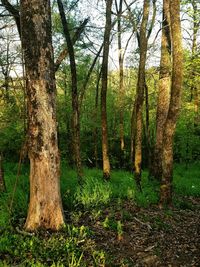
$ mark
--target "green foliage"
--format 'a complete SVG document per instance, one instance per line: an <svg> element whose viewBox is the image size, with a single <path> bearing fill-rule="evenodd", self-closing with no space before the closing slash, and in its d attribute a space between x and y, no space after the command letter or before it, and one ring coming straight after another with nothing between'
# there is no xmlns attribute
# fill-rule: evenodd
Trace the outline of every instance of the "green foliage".
<svg viewBox="0 0 200 267"><path fill-rule="evenodd" d="M108 204L110 200L111 194L111 189L108 183L102 181L92 177L86 177L83 186L78 188L76 193L75 196L75 200L78 204L82 204L86 209L88 208L92 208L98 206Z"/></svg>
<svg viewBox="0 0 200 267"><path fill-rule="evenodd" d="M185 166L181 165L177 165L175 168L175 173L173 183L174 187L174 191L178 194L182 196L192 196L199 197L200 195L200 181L199 164L197 163L192 165L190 165L187 169Z"/></svg>
<svg viewBox="0 0 200 267"><path fill-rule="evenodd" d="M86 266L83 261L84 249L80 244L85 244L88 233L87 235L87 230L83 225L79 228L72 227L67 225L63 232L58 234L58 233L53 234L43 233L31 236L17 234L14 232L7 232L6 230L0 238L0 255L4 255L8 263L13 264L20 264L20 266L72 266Z"/></svg>
<svg viewBox="0 0 200 267"><path fill-rule="evenodd" d="M123 210L123 201L127 200L139 206L147 207L158 202L159 188L159 184L148 180L148 173L143 171L142 184L143 193L137 192L132 173L121 171L113 171L111 181L105 182L102 178L102 171L95 169L85 169L84 181L82 185L78 185L75 171L68 168L64 161L62 167L61 188L64 205L64 209L69 212L72 223L71 225L67 224L60 233L39 232L32 236L17 230L22 228L25 221L27 210L29 186L28 181L28 169L26 165L22 165L21 175L19 176L13 200L12 210L10 212L10 207L18 166L12 163L5 164L5 173L7 192L1 194L0 199L0 257L1 259L0 266L56 266L104 266L108 258L105 252L96 248L93 239L93 231L82 224L83 222L82 218L87 212L90 220L99 221L100 225L107 231L114 231L118 240L123 239L124 225L125 221L130 221L134 215L127 210ZM192 204L188 203L184 198L186 196L200 196L199 180L200 176L198 164L189 165L187 170L184 165L175 165L174 177L175 205L182 209L192 209ZM167 224L158 218L154 223L154 228L159 229L170 230ZM118 210L117 215L111 210ZM167 216L173 216L170 212Z"/></svg>
<svg viewBox="0 0 200 267"><path fill-rule="evenodd" d="M17 99L16 99L11 95L9 100L3 102L3 106L1 102L0 103L3 107L0 112L0 150L4 155L5 157L13 160L17 160L17 156L18 156L21 148L24 137L23 113L23 102L22 104L23 99L21 99L21 94L19 94Z"/></svg>

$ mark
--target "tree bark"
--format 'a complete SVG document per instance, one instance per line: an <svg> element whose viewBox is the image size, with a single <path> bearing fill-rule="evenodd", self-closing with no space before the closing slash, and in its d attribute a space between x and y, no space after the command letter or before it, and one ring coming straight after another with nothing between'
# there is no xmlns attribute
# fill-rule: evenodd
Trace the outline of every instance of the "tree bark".
<svg viewBox="0 0 200 267"><path fill-rule="evenodd" d="M94 123L95 125L93 134L94 142L94 154L95 166L97 169L98 165L98 131L97 122L98 114L99 98L99 87L101 76L101 70L98 74L98 76L96 86L95 104L94 109Z"/></svg>
<svg viewBox="0 0 200 267"><path fill-rule="evenodd" d="M198 19L198 9L196 0L192 0L193 16L193 29L192 48L192 77L191 96L191 100L194 99L194 110L195 114L194 119L194 125L195 129L198 125L200 125L199 103L199 96L198 87L195 81L195 61L197 54L197 35L200 23Z"/></svg>
<svg viewBox="0 0 200 267"><path fill-rule="evenodd" d="M170 17L171 23L172 45L172 56L173 62L172 75L171 96L170 100L169 109L166 121L164 125L163 145L162 158L162 178L160 190L160 206L172 204L172 190L173 168L173 140L175 132L176 126L177 121L180 108L182 87L183 71L183 62L182 39L181 35L180 12L180 0L170 0Z"/></svg>
<svg viewBox="0 0 200 267"><path fill-rule="evenodd" d="M122 35L121 23L122 9L122 5L123 1L121 0L120 0L118 8L117 3L116 1L117 17L117 24L118 44L118 51L119 71L119 115L120 123L119 121L120 135L120 147L122 155L122 159L123 158L124 150L124 145L125 147L124 140L124 92L124 72L123 68L124 58L124 52L122 49L122 40L121 33Z"/></svg>
<svg viewBox="0 0 200 267"><path fill-rule="evenodd" d="M136 118L136 101L134 101L133 110L132 109L131 120L131 137L130 135L131 141L131 146L130 155L131 167L131 171L135 172L134 171L134 167L135 167L133 163L135 158L135 142L136 128L136 124L135 126L136 121L135 116Z"/></svg>
<svg viewBox="0 0 200 267"><path fill-rule="evenodd" d="M64 33L68 48L70 63L71 77L72 83L71 88L72 86L72 119L73 139L73 144L75 159L75 161L77 172L79 182L81 182L82 176L83 176L82 169L81 157L80 148L80 120L79 105L78 96L77 79L77 75L75 58L73 44L71 39L67 21L65 15L63 5L61 0L57 0L58 5Z"/></svg>
<svg viewBox="0 0 200 267"><path fill-rule="evenodd" d="M149 111L149 91L146 81L145 82L145 108L146 112L145 113L146 117L145 126L145 131L147 154L147 159L148 169L152 168L151 167L152 161L152 156L151 143L150 128Z"/></svg>
<svg viewBox="0 0 200 267"><path fill-rule="evenodd" d="M28 153L30 161L30 200L27 219L26 218L25 229L31 231L41 228L56 230L62 227L64 223L63 212L61 201L59 175L60 177L60 161L57 143L57 131L55 97L55 86L54 67L52 43L51 24L50 1L38 0L21 0L21 22L22 46L24 53L26 76L28 111Z"/></svg>
<svg viewBox="0 0 200 267"><path fill-rule="evenodd" d="M106 180L110 178L110 164L108 152L108 139L107 118L107 111L106 107L107 91L108 77L107 79L108 73L108 63L109 47L109 43L111 28L111 16L112 0L107 0L106 3L106 21L104 37L103 59L102 66L102 77L101 98L101 114L102 134L102 148L103 168L103 176Z"/></svg>
<svg viewBox="0 0 200 267"><path fill-rule="evenodd" d="M141 25L140 30L140 39L139 43L140 55L138 78L136 91L135 114L136 124L135 145L135 151L134 168L135 172L134 175L137 186L140 191L141 189L141 174L142 152L142 110L144 97L145 77L145 69L147 50L147 45L148 39L146 35L148 21L150 4L150 0L144 0L143 11L143 16Z"/></svg>
<svg viewBox="0 0 200 267"><path fill-rule="evenodd" d="M171 44L170 21L170 13L169 8L170 0L163 0L163 13L162 30L161 53L160 68L159 81L158 98L157 103L156 126L156 141L154 151L154 158L152 172L150 175L156 179L161 181L162 173L162 162L161 160L163 140L164 125L167 117L169 106L170 95L171 75Z"/></svg>
<svg viewBox="0 0 200 267"><path fill-rule="evenodd" d="M19 10L12 5L8 0L1 0L2 4L6 9L13 17L15 21L20 38L21 36L21 28L20 15Z"/></svg>

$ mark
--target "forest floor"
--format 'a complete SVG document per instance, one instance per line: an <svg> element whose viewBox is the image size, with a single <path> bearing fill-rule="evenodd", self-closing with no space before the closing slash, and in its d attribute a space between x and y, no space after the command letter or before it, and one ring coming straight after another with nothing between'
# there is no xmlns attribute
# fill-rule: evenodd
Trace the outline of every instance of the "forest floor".
<svg viewBox="0 0 200 267"><path fill-rule="evenodd" d="M17 164L9 163L5 169L7 191L0 195L0 267L49 267L116 267L200 267L200 185L199 181L200 173L199 164L192 165L187 169L180 165L176 166L174 174L173 193L173 206L169 209L159 209L158 205L159 199L159 186L157 182L148 180L148 172L143 172L142 186L143 192L137 192L131 173L117 170L112 172L112 179L108 182L103 181L101 170L91 169L86 169L83 186L79 186L76 177L75 171L62 167L61 189L66 221L66 225L58 233L40 230L33 233L23 231L27 213L29 189L28 176L28 166L24 165L15 191L14 192L17 168Z"/></svg>
<svg viewBox="0 0 200 267"><path fill-rule="evenodd" d="M152 267L159 266L163 267L167 266L171 267L184 266L200 267L200 198L189 197L184 199L185 206L181 209L160 210L156 205L148 208L140 208L129 202L124 202L119 209L116 206L105 209L99 218L96 220L86 212L79 219L78 225L86 225L91 229L94 234L93 238L98 249L106 252L108 258L106 266L133 266L137 267L152 266ZM123 222L120 229L115 224L115 222Z"/></svg>

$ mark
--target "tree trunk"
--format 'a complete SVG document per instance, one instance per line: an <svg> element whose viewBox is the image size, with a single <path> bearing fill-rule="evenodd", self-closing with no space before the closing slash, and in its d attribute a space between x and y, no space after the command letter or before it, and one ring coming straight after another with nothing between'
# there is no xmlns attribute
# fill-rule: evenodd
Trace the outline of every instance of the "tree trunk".
<svg viewBox="0 0 200 267"><path fill-rule="evenodd" d="M22 46L24 53L26 76L28 111L28 151L30 162L30 202L25 226L26 230L33 231L39 228L58 230L64 223L63 213L61 201L59 175L60 177L60 161L57 141L55 95L55 87L54 66L51 33L51 20L50 1L38 0L21 0L21 22Z"/></svg>
<svg viewBox="0 0 200 267"><path fill-rule="evenodd" d="M81 24L74 34L71 41L73 46L80 37L85 28L86 25L88 21L88 19L85 19ZM64 48L61 52L56 60L54 66L55 64L55 72L58 71L59 68L64 59L67 57L68 53L68 49L66 48Z"/></svg>
<svg viewBox="0 0 200 267"><path fill-rule="evenodd" d="M78 97L77 78L76 65L74 51L73 44L71 39L67 21L65 15L63 5L61 0L57 0L58 5L64 33L68 48L68 50L70 61L71 78L72 82L72 119L73 139L73 144L75 159L75 161L77 172L79 182L81 182L83 174L82 171L81 155L80 150L80 121L79 104Z"/></svg>
<svg viewBox="0 0 200 267"><path fill-rule="evenodd" d="M104 37L103 59L102 66L102 77L101 98L101 113L102 133L102 148L103 168L103 176L106 180L110 178L110 164L108 152L108 139L107 118L107 111L106 107L107 91L108 77L107 79L108 73L108 63L109 47L109 43L111 28L111 16L112 0L107 0L106 3L106 21Z"/></svg>
<svg viewBox="0 0 200 267"><path fill-rule="evenodd" d="M196 0L192 0L193 14L193 30L192 49L192 77L191 96L191 100L194 99L194 110L195 114L194 119L194 127L196 127L200 125L199 103L199 96L198 87L195 81L195 60L197 56L197 35L199 27L198 13L198 9Z"/></svg>
<svg viewBox="0 0 200 267"><path fill-rule="evenodd" d="M156 141L154 151L154 159L152 171L151 176L158 180L161 180L162 174L162 162L161 160L163 140L164 125L167 117L169 106L170 91L171 77L171 46L170 23L170 15L169 6L170 0L163 0L163 15L162 30L161 53L159 83L158 98L157 103L156 126Z"/></svg>
<svg viewBox="0 0 200 267"><path fill-rule="evenodd" d="M149 112L149 92L148 87L145 81L145 107L146 111L145 116L146 114L145 132L146 141L147 155L147 159L148 169L152 168L151 167L152 160L151 145L150 129Z"/></svg>
<svg viewBox="0 0 200 267"><path fill-rule="evenodd" d="M148 40L146 35L148 20L149 14L150 0L144 0L143 12L143 16L141 25L140 30L140 43L139 47L140 49L140 57L139 66L138 77L136 93L136 110L135 114L136 124L135 145L135 159L134 163L135 175L135 179L138 189L142 190L141 189L141 174L142 152L142 111L144 95L145 79L145 68L146 60L147 48L147 44Z"/></svg>
<svg viewBox="0 0 200 267"><path fill-rule="evenodd" d="M120 146L122 157L123 159L124 149L124 92L124 73L123 66L124 56L124 52L122 49L122 43L121 30L122 32L121 25L122 7L123 0L120 0L118 9L117 4L116 2L117 16L118 16L117 19L118 25L117 23L118 42L118 52L119 70L119 115L120 123L119 121L120 135Z"/></svg>
<svg viewBox="0 0 200 267"><path fill-rule="evenodd" d="M181 98L181 92L183 72L183 61L182 40L181 35L180 12L180 0L170 0L170 18L171 22L172 44L172 56L173 62L172 77L171 96L168 113L166 121L164 125L163 143L162 160L162 178L160 190L160 206L167 205L171 205L172 201L172 188L173 166L173 138L175 133L176 125L180 108Z"/></svg>
<svg viewBox="0 0 200 267"><path fill-rule="evenodd" d="M134 104L131 116L131 137L130 135L131 141L131 148L130 155L131 167L131 171L135 172L134 171L134 164L133 164L135 157L135 142L136 128L136 124L135 126L136 121L135 117L136 113L136 104L135 102L137 101L134 101Z"/></svg>
<svg viewBox="0 0 200 267"><path fill-rule="evenodd" d="M94 124L95 124L93 136L94 140L94 154L95 166L97 169L98 165L98 131L97 122L99 99L99 86L101 75L101 70L100 73L99 72L98 77L96 87L95 104L94 111Z"/></svg>

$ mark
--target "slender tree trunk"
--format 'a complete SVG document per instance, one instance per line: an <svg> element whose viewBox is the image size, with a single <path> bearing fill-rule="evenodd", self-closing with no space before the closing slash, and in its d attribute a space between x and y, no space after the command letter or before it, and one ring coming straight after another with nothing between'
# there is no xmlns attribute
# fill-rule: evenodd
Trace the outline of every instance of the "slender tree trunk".
<svg viewBox="0 0 200 267"><path fill-rule="evenodd" d="M134 162L135 176L135 180L138 187L141 191L141 174L142 152L142 111L144 95L145 79L145 68L146 60L147 48L147 44L148 40L146 35L148 19L149 16L150 0L144 0L143 12L143 16L141 25L140 30L140 46L139 44L140 52L140 57L139 66L138 77L136 93L136 105L135 109L136 109L135 115L136 123L135 147L135 157Z"/></svg>
<svg viewBox="0 0 200 267"><path fill-rule="evenodd" d="M85 19L81 24L74 34L71 41L73 46L80 37L85 28L86 25L88 21L88 19ZM66 48L64 48L59 55L55 62L55 70L56 72L59 68L64 59L67 57L68 53L68 49Z"/></svg>
<svg viewBox="0 0 200 267"><path fill-rule="evenodd" d="M80 143L80 123L79 104L78 97L77 78L76 65L74 51L73 44L71 39L67 21L65 15L63 5L61 0L57 0L58 5L61 19L64 33L68 48L68 50L70 61L71 76L72 84L72 119L73 139L73 144L75 159L76 166L79 182L81 182L82 176L82 166L81 162Z"/></svg>
<svg viewBox="0 0 200 267"><path fill-rule="evenodd" d="M154 151L154 159L152 171L151 176L158 180L161 180L162 174L162 162L161 160L163 140L164 126L167 117L169 106L170 95L171 73L171 45L170 22L170 13L169 8L170 0L163 0L163 15L162 30L161 53L159 83L158 98L157 103L156 126L156 141Z"/></svg>
<svg viewBox="0 0 200 267"><path fill-rule="evenodd" d="M197 127L200 123L199 104L199 96L198 87L195 81L195 62L194 62L197 55L197 35L199 27L198 11L197 2L196 0L192 0L193 14L193 30L192 49L192 77L191 96L191 101L193 98L194 102L194 110L195 114L194 121L194 126Z"/></svg>
<svg viewBox="0 0 200 267"><path fill-rule="evenodd" d="M96 87L95 104L94 111L94 124L95 124L93 137L94 139L94 152L95 166L97 169L98 165L98 132L97 121L99 101L99 85L101 77L101 70L100 73L99 72L98 77Z"/></svg>
<svg viewBox="0 0 200 267"><path fill-rule="evenodd" d="M135 142L136 128L136 124L135 126L136 121L135 116L136 118L136 104L135 102L137 101L134 101L134 104L131 117L131 149L130 154L131 166L131 170L134 171L134 164L133 164L135 157Z"/></svg>
<svg viewBox="0 0 200 267"><path fill-rule="evenodd" d="M51 33L51 20L50 1L38 0L21 0L21 20L22 46L24 53L27 89L28 113L28 153L30 161L30 202L25 226L26 230L34 231L39 228L58 230L64 223L63 213L61 201L59 175L60 177L60 161L57 143L57 135L55 97L55 87L54 66Z"/></svg>
<svg viewBox="0 0 200 267"><path fill-rule="evenodd" d="M172 189L173 167L173 140L175 132L176 126L177 121L180 108L181 98L181 92L183 73L183 62L182 39L181 35L180 12L180 0L170 0L170 18L171 22L172 44L172 56L173 62L172 77L171 96L168 113L166 121L164 125L163 145L162 158L162 178L160 190L160 206L167 205L171 205L172 201Z"/></svg>
<svg viewBox="0 0 200 267"><path fill-rule="evenodd" d="M93 61L88 72L82 87L81 90L79 98L79 103L80 109L81 109L84 97L88 83L91 75L98 59L99 58L103 48L103 44L102 44Z"/></svg>
<svg viewBox="0 0 200 267"><path fill-rule="evenodd" d="M122 30L121 26L122 6L123 2L124 1L120 0L119 5L119 9L116 2L117 18L117 24L118 44L118 51L119 71L119 113L120 121L119 125L120 131L120 147L122 155L123 158L124 150L124 107L124 72L123 68L124 56L124 52L122 49L122 36L121 38Z"/></svg>
<svg viewBox="0 0 200 267"><path fill-rule="evenodd" d="M108 74L108 63L109 47L109 43L111 28L111 16L112 0L107 0L106 3L106 21L104 37L103 59L102 66L102 77L101 98L101 113L102 133L102 148L103 168L103 176L106 180L110 178L110 164L108 152L108 139L107 118L107 111L106 104L107 94Z"/></svg>
<svg viewBox="0 0 200 267"><path fill-rule="evenodd" d="M148 87L145 81L145 107L146 111L145 116L146 114L145 132L146 139L147 155L147 161L148 167L150 170L152 161L151 144L150 127L149 114L149 92Z"/></svg>

